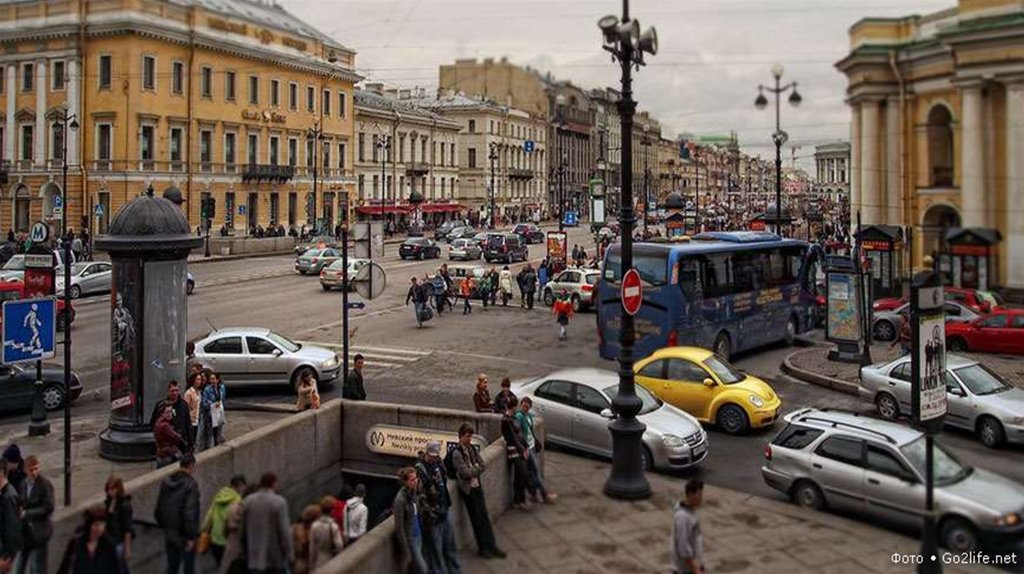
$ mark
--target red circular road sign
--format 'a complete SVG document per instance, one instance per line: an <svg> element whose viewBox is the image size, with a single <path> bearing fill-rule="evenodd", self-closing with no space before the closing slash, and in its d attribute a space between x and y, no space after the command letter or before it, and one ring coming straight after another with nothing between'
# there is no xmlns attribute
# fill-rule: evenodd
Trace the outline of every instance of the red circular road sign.
<svg viewBox="0 0 1024 574"><path fill-rule="evenodd" d="M641 307L643 298L641 282L640 276L636 270L631 267L623 276L621 286L621 295L622 305L625 312L630 315L635 315Z"/></svg>

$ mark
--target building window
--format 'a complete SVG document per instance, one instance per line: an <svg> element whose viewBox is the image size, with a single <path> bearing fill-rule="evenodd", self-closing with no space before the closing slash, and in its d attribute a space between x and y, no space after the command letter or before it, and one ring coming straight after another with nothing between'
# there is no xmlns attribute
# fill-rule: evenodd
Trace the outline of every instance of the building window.
<svg viewBox="0 0 1024 574"><path fill-rule="evenodd" d="M200 153L201 171L210 171L212 167L212 132L209 130L202 130L200 133Z"/></svg>
<svg viewBox="0 0 1024 574"><path fill-rule="evenodd" d="M233 71L225 71L225 98L229 101L236 101L236 73Z"/></svg>
<svg viewBox="0 0 1024 574"><path fill-rule="evenodd" d="M441 142L440 149L440 165L443 166L445 165L445 145Z"/></svg>
<svg viewBox="0 0 1024 574"><path fill-rule="evenodd" d="M403 164L405 160L405 147L406 139L405 135L400 135L399 137L398 156L398 161Z"/></svg>
<svg viewBox="0 0 1024 574"><path fill-rule="evenodd" d="M338 169L345 169L346 157L346 143L338 143Z"/></svg>
<svg viewBox="0 0 1024 574"><path fill-rule="evenodd" d="M22 92L30 92L34 90L34 65L30 63L25 63L22 68Z"/></svg>
<svg viewBox="0 0 1024 574"><path fill-rule="evenodd" d="M298 140L295 138L289 138L288 143L288 162L291 167L294 167L298 165Z"/></svg>
<svg viewBox="0 0 1024 574"><path fill-rule="evenodd" d="M445 186L446 182L445 178L442 177L440 181L441 184L440 189L441 198L443 199L445 196Z"/></svg>
<svg viewBox="0 0 1024 574"><path fill-rule="evenodd" d="M270 156L269 161L271 166L277 166L279 161L279 136L271 136L269 139L269 152Z"/></svg>
<svg viewBox="0 0 1024 574"><path fill-rule="evenodd" d="M224 208L225 226L229 229L234 229L235 198L235 192L225 192L225 203Z"/></svg>
<svg viewBox="0 0 1024 574"><path fill-rule="evenodd" d="M277 225L279 220L279 196L276 192L270 195L270 223L273 225Z"/></svg>
<svg viewBox="0 0 1024 574"><path fill-rule="evenodd" d="M294 227L296 222L297 216L297 194L294 192L290 192L288 196L288 223L290 227Z"/></svg>
<svg viewBox="0 0 1024 574"><path fill-rule="evenodd" d="M378 175L373 175L373 181L372 188L373 198L378 198L379 196L380 183L380 179Z"/></svg>
<svg viewBox="0 0 1024 574"><path fill-rule="evenodd" d="M372 160L375 164L378 161L380 145L380 138L377 134L373 135L372 146L371 155L372 153Z"/></svg>
<svg viewBox="0 0 1024 574"><path fill-rule="evenodd" d="M98 72L99 80L99 89L111 89L112 83L112 57L109 55L101 55L99 58L99 68Z"/></svg>
<svg viewBox="0 0 1024 574"><path fill-rule="evenodd" d="M365 134L366 133L360 132L358 136L358 149L357 153L359 162L365 162L365 145L366 141Z"/></svg>
<svg viewBox="0 0 1024 574"><path fill-rule="evenodd" d="M256 105L259 103L259 81L258 76L249 76L249 87L248 100L249 104Z"/></svg>
<svg viewBox="0 0 1024 574"><path fill-rule="evenodd" d="M258 134L250 133L248 136L247 161L250 166L254 166L258 164Z"/></svg>
<svg viewBox="0 0 1024 574"><path fill-rule="evenodd" d="M289 83L289 109L293 111L297 111L298 85L294 82Z"/></svg>
<svg viewBox="0 0 1024 574"><path fill-rule="evenodd" d="M455 143L451 143L450 148L449 165L454 167L456 163L456 150Z"/></svg>
<svg viewBox="0 0 1024 574"><path fill-rule="evenodd" d="M279 99L280 95L279 93L280 85L280 81L275 79L271 80L270 87L271 90L270 95L270 105L274 107L279 107L280 103Z"/></svg>
<svg viewBox="0 0 1024 574"><path fill-rule="evenodd" d="M314 160L315 151L314 147L315 141L307 138L306 143L306 168L313 168L315 164L315 158Z"/></svg>
<svg viewBox="0 0 1024 574"><path fill-rule="evenodd" d="M476 168L476 148L468 148L468 168Z"/></svg>
<svg viewBox="0 0 1024 574"><path fill-rule="evenodd" d="M182 155L182 129L178 127L171 127L169 134L169 143L168 141L170 161L172 165L172 169L178 169L181 167ZM202 144L200 147L202 155Z"/></svg>
<svg viewBox="0 0 1024 574"><path fill-rule="evenodd" d="M346 96L345 92L338 92L338 113L339 117L345 117L346 113Z"/></svg>
<svg viewBox="0 0 1024 574"><path fill-rule="evenodd" d="M143 88L149 90L155 90L156 84L156 80L155 76L156 72L156 59L152 56L143 56Z"/></svg>
<svg viewBox="0 0 1024 574"><path fill-rule="evenodd" d="M330 159L331 153L331 148L329 142L324 142L321 147L322 161L322 167L325 173L329 172L331 164Z"/></svg>
<svg viewBox="0 0 1024 574"><path fill-rule="evenodd" d="M329 90L324 90L322 96L322 108L324 116L331 116L331 94Z"/></svg>
<svg viewBox="0 0 1024 574"><path fill-rule="evenodd" d="M365 198L365 177L361 173L358 177L358 182L357 186L358 198L362 202Z"/></svg>
<svg viewBox="0 0 1024 574"><path fill-rule="evenodd" d="M315 88L312 86L307 86L307 111L311 112L315 112Z"/></svg>
<svg viewBox="0 0 1024 574"><path fill-rule="evenodd" d="M142 163L141 169L146 170L150 170L154 169L155 141L154 133L155 129L153 125L143 125L140 130L139 150Z"/></svg>
<svg viewBox="0 0 1024 574"><path fill-rule="evenodd" d="M935 105L929 112L927 125L929 178L932 187L949 187L953 185L954 179L954 167L953 120L949 110L943 105Z"/></svg>
<svg viewBox="0 0 1024 574"><path fill-rule="evenodd" d="M205 66L201 70L201 97L206 98L212 98L212 68Z"/></svg>
<svg viewBox="0 0 1024 574"><path fill-rule="evenodd" d="M57 91L65 90L66 79L65 68L65 61L54 61L52 64L52 90Z"/></svg>
<svg viewBox="0 0 1024 574"><path fill-rule="evenodd" d="M475 133L476 131L476 120L472 119L468 120L468 129L469 133Z"/></svg>
<svg viewBox="0 0 1024 574"><path fill-rule="evenodd" d="M224 151L225 163L227 170L232 171L234 170L236 159L236 133L225 133L224 140Z"/></svg>
<svg viewBox="0 0 1024 574"><path fill-rule="evenodd" d="M183 94L184 88L184 63L176 61L172 63L172 93L180 95Z"/></svg>
<svg viewBox="0 0 1024 574"><path fill-rule="evenodd" d="M63 155L64 139L63 135L64 129L62 123L54 123L51 127L51 143L50 141L51 152L50 156L52 159L57 161L62 160Z"/></svg>
<svg viewBox="0 0 1024 574"><path fill-rule="evenodd" d="M109 124L97 124L97 144L96 151L97 169L109 170L112 151L112 126Z"/></svg>

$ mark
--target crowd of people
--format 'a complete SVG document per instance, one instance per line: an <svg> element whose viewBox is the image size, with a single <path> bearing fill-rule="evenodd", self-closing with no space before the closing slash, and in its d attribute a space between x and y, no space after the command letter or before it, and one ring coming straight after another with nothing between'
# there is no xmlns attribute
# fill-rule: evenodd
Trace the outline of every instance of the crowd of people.
<svg viewBox="0 0 1024 574"><path fill-rule="evenodd" d="M177 380L170 380L166 386L166 396L158 402L151 413L150 422L153 429L156 449L156 468L172 464L188 454L194 454L225 442L224 430L226 425L225 403L226 397L226 388L219 374L194 362L189 362L186 388L183 393Z"/></svg>

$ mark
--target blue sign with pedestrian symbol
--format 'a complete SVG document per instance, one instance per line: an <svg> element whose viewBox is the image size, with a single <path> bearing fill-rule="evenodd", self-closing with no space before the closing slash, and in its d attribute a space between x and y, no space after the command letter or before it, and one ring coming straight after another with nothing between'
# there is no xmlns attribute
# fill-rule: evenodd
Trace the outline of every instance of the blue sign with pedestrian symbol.
<svg viewBox="0 0 1024 574"><path fill-rule="evenodd" d="M239 215L245 215L246 213L246 205L243 204L238 206L238 211Z"/></svg>
<svg viewBox="0 0 1024 574"><path fill-rule="evenodd" d="M2 311L2 321L3 343L1 360L5 364L54 358L56 349L56 299L52 298L44 298L4 301Z"/></svg>
<svg viewBox="0 0 1024 574"><path fill-rule="evenodd" d="M102 204L97 204L94 211L95 217L100 218L104 216L104 208Z"/></svg>
<svg viewBox="0 0 1024 574"><path fill-rule="evenodd" d="M532 140L527 140L523 142L524 151L528 153L535 151L535 142Z"/></svg>

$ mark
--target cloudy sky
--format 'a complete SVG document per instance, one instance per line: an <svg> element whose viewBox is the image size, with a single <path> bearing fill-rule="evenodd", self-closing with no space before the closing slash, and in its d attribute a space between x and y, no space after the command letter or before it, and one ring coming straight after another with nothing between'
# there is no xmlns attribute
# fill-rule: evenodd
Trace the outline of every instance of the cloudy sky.
<svg viewBox="0 0 1024 574"><path fill-rule="evenodd" d="M792 144L803 146L796 151L798 163L811 167L814 144L849 139L849 114L844 102L845 79L833 66L848 50L848 27L864 16L892 17L933 12L955 5L956 0L632 0L631 14L643 27L656 26L660 50L635 77L635 93L642 109L650 110L672 136L681 132L718 135L736 131L744 150L770 158L774 152L769 137L775 126L771 107L762 112L753 107L758 84L772 81L770 69L775 61L785 65L784 81L797 81L804 102L798 109L785 105L781 120ZM601 47L596 21L605 14L621 15L621 0L279 0L282 4L341 43L357 50L357 70L366 76L394 87L437 87L439 65L461 58L508 57L512 62L545 70L585 87L618 86L618 70ZM793 150L784 150L787 163Z"/></svg>

